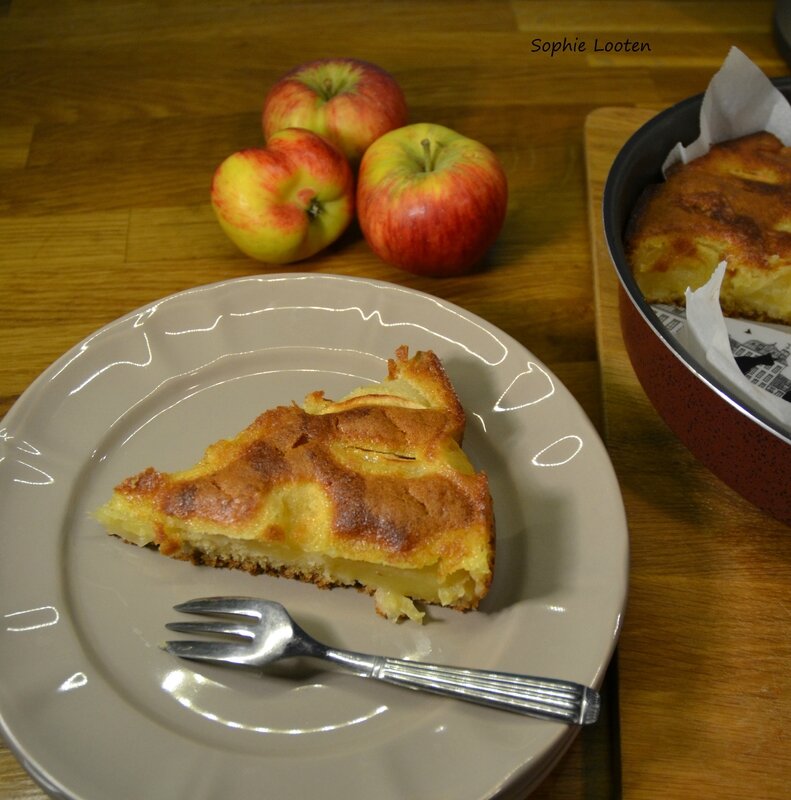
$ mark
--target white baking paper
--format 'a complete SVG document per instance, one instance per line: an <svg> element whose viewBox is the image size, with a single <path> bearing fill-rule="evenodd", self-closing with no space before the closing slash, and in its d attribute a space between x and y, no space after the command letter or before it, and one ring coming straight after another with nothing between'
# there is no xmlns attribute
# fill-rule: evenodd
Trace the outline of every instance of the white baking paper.
<svg viewBox="0 0 791 800"><path fill-rule="evenodd" d="M753 409L761 409L766 416L791 432L791 402L775 392L791 391L791 381L783 376L783 367L787 365L791 348L791 336L784 332L785 326L769 327L746 322L748 332L761 342L761 351L766 357L763 365L758 354L754 358L756 367L763 367L758 385L747 378L738 365L733 352L733 340L720 307L719 295L726 268L726 261L719 264L708 283L696 290L686 289L686 323L677 336L687 352L728 388L734 397ZM775 380L771 380L772 372L776 372ZM774 371L775 363L780 369Z"/></svg>
<svg viewBox="0 0 791 800"><path fill-rule="evenodd" d="M677 143L663 164L663 173L673 164L679 161L686 163L708 152L711 145L761 131L767 131L775 135L787 146L791 146L791 104L756 65L738 48L732 47L719 71L713 76L703 98L700 115L700 137L687 146Z"/></svg>
<svg viewBox="0 0 791 800"><path fill-rule="evenodd" d="M791 397L791 327L775 325L769 327L723 317L719 301L719 293L726 266L725 261L718 267L707 284L696 291L686 290L686 310L669 314L667 307L655 306L656 313L700 364L709 368L738 399L757 410L791 434L791 402L783 397ZM703 98L700 115L700 136L689 145L676 144L663 163L663 172L675 162L687 163L707 153L713 144L762 131L772 132L787 146L791 146L791 104L754 63L738 48L732 47L719 71L713 76ZM761 370L752 370L752 380L740 369L733 351L734 347L750 350L734 338L735 327L741 325L744 330L760 330L759 348L763 356L772 357L774 374L766 381Z"/></svg>

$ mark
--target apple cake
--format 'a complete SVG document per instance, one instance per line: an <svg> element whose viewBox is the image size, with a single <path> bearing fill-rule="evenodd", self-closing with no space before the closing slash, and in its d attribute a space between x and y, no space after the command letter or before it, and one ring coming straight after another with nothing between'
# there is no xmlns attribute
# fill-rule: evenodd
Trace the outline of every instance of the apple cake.
<svg viewBox="0 0 791 800"><path fill-rule="evenodd" d="M95 516L109 532L137 545L157 548L164 555L205 565L243 569L254 574L263 572L311 582L321 587L353 586L374 595L377 612L391 619L424 617L414 600L464 610L475 609L490 587L494 560L494 519L487 477L474 469L461 447L466 415L439 359L431 350L410 355L403 345L388 362L388 375L383 382L362 387L335 402L319 391L307 395L301 408L295 404L268 409L234 438L211 444L195 467L167 474L151 467L121 482Z"/></svg>
<svg viewBox="0 0 791 800"><path fill-rule="evenodd" d="M765 131L712 146L708 154L686 164L677 164L669 169L664 183L651 187L642 197L627 229L627 256L637 283L648 302L684 305L686 288L697 289L708 281L717 265L724 260L727 266L720 299L724 315L791 324L791 149Z"/></svg>

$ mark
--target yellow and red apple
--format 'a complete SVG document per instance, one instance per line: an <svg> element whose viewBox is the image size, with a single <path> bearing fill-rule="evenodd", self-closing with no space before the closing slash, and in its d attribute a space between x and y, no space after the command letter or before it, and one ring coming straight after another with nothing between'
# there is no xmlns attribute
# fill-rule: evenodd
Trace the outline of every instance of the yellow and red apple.
<svg viewBox="0 0 791 800"><path fill-rule="evenodd" d="M418 123L390 131L373 143L362 157L357 182L357 214L361 229L369 246L385 262L414 273L435 276L449 276L468 273L482 258L499 234L505 218L508 195L506 176L497 158L489 148L446 127L427 123Z"/></svg>
<svg viewBox="0 0 791 800"><path fill-rule="evenodd" d="M311 131L293 128L280 131L270 137L266 147L241 150L228 157L215 171L211 188L211 203L222 229L241 250L253 258L270 263L285 264L307 258L334 242L345 230L354 217L354 178L346 157L330 143Z"/></svg>
<svg viewBox="0 0 791 800"><path fill-rule="evenodd" d="M352 58L336 58L313 61L294 68L275 83L265 98L262 115L264 135L267 140L279 130L289 127L298 127L308 129L324 137L337 146L355 167L368 146L389 130L403 126L407 123L407 106L403 92L396 80L388 72L373 64Z"/></svg>

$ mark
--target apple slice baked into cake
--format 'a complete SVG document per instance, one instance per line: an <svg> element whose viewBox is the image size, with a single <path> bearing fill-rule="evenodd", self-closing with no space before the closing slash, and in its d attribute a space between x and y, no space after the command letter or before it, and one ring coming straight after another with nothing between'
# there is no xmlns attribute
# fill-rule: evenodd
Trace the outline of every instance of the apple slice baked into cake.
<svg viewBox="0 0 791 800"><path fill-rule="evenodd" d="M319 391L307 395L302 408L295 404L268 409L236 437L211 444L195 467L169 474L150 468L122 482L95 515L109 532L137 545L156 547L164 555L201 564L274 574L311 582L321 587L355 586L375 596L377 613L392 619L424 617L413 600L465 610L476 608L489 589L494 561L494 520L487 476L475 470L461 448L465 413L438 357L429 350L410 357L403 345L388 362L388 375L382 383L359 388L336 403Z"/></svg>

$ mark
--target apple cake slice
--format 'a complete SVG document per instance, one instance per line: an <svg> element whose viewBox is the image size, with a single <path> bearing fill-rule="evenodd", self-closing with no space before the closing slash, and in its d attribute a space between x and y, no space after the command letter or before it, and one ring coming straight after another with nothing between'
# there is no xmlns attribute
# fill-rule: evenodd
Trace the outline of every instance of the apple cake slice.
<svg viewBox="0 0 791 800"><path fill-rule="evenodd" d="M720 261L728 262L720 297L723 313L728 316L791 324L791 149L770 133L761 132L714 145L707 154L686 164L673 165L664 183L650 187L641 197L629 223L627 234L627 256L639 287L648 302L684 305L686 288L697 289L707 283Z"/></svg>
<svg viewBox="0 0 791 800"><path fill-rule="evenodd" d="M182 472L164 473L151 467L119 484L96 516L109 532L137 545L157 547L162 554L200 564L274 574L312 582L322 587L355 586L375 596L377 612L389 618L423 619L413 600L466 610L475 608L489 590L494 560L494 525L491 499L486 474L476 472L460 447L465 425L465 413L438 357L429 351L410 356L403 345L389 362L385 381L357 389L336 403L319 391L307 396L301 408L295 404L268 409L236 437L211 444L198 464Z"/></svg>

